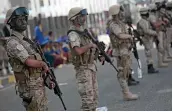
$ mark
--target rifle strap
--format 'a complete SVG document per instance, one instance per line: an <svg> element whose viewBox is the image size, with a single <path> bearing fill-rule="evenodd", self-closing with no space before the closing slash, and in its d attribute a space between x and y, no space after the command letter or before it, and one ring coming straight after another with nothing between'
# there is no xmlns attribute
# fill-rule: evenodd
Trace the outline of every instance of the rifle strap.
<svg viewBox="0 0 173 112"><path fill-rule="evenodd" d="M11 41L9 40L13 39L17 41L26 49L29 48L24 44L25 43L21 41L23 40L20 40L17 36L12 34L11 36L15 37L13 38L11 38L7 41ZM28 40L27 42L29 43ZM24 36L24 38L25 38L25 37ZM31 43L31 45L32 45L32 44Z"/></svg>

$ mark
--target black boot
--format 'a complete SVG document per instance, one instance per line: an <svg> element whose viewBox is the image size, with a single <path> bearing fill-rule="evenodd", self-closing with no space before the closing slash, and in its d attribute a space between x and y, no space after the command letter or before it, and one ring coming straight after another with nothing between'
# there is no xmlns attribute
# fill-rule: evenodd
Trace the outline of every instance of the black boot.
<svg viewBox="0 0 173 112"><path fill-rule="evenodd" d="M170 42L170 46L172 49L172 42Z"/></svg>
<svg viewBox="0 0 173 112"><path fill-rule="evenodd" d="M148 73L150 74L154 73L158 73L159 71L154 68L153 65L154 64L149 64L148 67Z"/></svg>
<svg viewBox="0 0 173 112"><path fill-rule="evenodd" d="M132 74L130 74L128 80L128 86L132 86L140 84L139 83L139 81L136 81L132 76Z"/></svg>

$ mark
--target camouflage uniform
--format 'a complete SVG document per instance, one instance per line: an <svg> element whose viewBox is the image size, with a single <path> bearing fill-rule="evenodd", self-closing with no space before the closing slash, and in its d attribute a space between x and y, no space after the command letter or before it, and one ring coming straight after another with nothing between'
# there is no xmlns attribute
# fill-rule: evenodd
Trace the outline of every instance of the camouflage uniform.
<svg viewBox="0 0 173 112"><path fill-rule="evenodd" d="M162 38L163 32L159 31L154 25L156 25L158 20L157 19L156 13L152 12L154 9L156 12L156 8L155 4L150 4L150 11L151 9L150 15L148 19L148 21L149 21L151 25L153 30L157 32L158 34L156 38L157 38L157 40L155 39L154 38L158 52L157 55L158 53L158 66L161 67L168 66L168 64L163 62L164 51L162 43L163 38L162 40Z"/></svg>
<svg viewBox="0 0 173 112"><path fill-rule="evenodd" d="M163 50L163 62L169 62L172 60L170 59L169 59L167 55L169 51L169 46L168 42L169 44L168 40L169 40L166 34L166 25L163 25L163 24L158 28L159 34L159 40L160 46ZM161 22L166 23L165 20L169 21L162 15L162 13L166 13L165 10L166 9L161 9L160 13L159 11L157 17L157 21L163 21Z"/></svg>
<svg viewBox="0 0 173 112"><path fill-rule="evenodd" d="M86 37L82 36L77 33L73 31L69 33L70 47L72 55L72 62L75 67L78 90L82 100L82 104L81 109L85 111L89 111L90 110L95 111L97 107L98 101L98 87L96 73L96 67L94 63L94 59L98 58L95 55L96 51L97 50L93 48L89 50L89 51L85 53L80 55L76 55L73 49L75 47L81 47L90 43L92 43L92 41ZM71 25L70 29L73 30L75 30L84 31L82 27L79 29L78 30L75 26Z"/></svg>
<svg viewBox="0 0 173 112"><path fill-rule="evenodd" d="M122 89L123 95L125 100L135 100L139 97L137 95L133 94L129 91L129 88L127 84L128 75L131 73L131 55L132 41L130 37L130 35L128 35L127 27L123 22L119 20L115 21L116 20L111 20L110 22L109 20L108 26L110 33L110 38L112 46L115 52L117 62L117 66L119 71L117 75L118 80ZM115 15L119 13L120 7L121 6L115 5L114 5L110 7L109 12L111 15ZM118 37L119 34L127 34L128 36L129 37L123 36L125 37ZM116 12L117 11L119 12Z"/></svg>
<svg viewBox="0 0 173 112"><path fill-rule="evenodd" d="M14 31L12 33L13 37L12 35L9 40L7 40L6 50L9 57L9 60L14 72L16 80L16 85L19 95L23 100L24 107L25 107L27 111L42 111L47 110L47 99L45 93L45 89L41 71L43 70L36 68L31 68L25 65L25 60L28 58L34 58L32 59L42 60L40 54L39 55L29 42L22 40L26 37L18 32Z"/></svg>
<svg viewBox="0 0 173 112"><path fill-rule="evenodd" d="M6 71L7 69L9 74L10 69L9 71L8 64L8 57L6 52L2 44L3 44L2 40L0 40L0 53L1 51L0 56L0 75L6 75L3 71L4 68L5 66ZM4 67L3 66L3 62L4 63Z"/></svg>
<svg viewBox="0 0 173 112"><path fill-rule="evenodd" d="M0 37L0 53L1 51L0 56L0 75L6 75L7 73L10 74L8 73L12 74L12 70L11 72L8 61L8 57L4 47L3 48L4 44L4 43L7 37L4 36L4 31L3 29L0 33L1 34ZM5 70L8 72L3 71ZM4 63L4 68L3 66Z"/></svg>
<svg viewBox="0 0 173 112"><path fill-rule="evenodd" d="M147 20L143 19L142 18L139 22L139 25L138 30L140 30L144 33L142 35L143 38L142 38L145 49L145 53L147 58L147 64L153 64L152 53L153 45L153 41L154 37L152 37L157 35L157 33L156 32L152 30L150 24Z"/></svg>
<svg viewBox="0 0 173 112"><path fill-rule="evenodd" d="M172 22L171 24L172 20L172 19L170 19L167 27L167 33L166 31L167 39L167 54L168 58L172 58L171 53L169 42L170 44L172 41ZM167 17L168 16L170 17L168 18L172 18L172 11L170 10L166 10ZM172 8L172 2L168 2L166 6L168 8ZM171 21L170 22L170 20L171 20Z"/></svg>
<svg viewBox="0 0 173 112"><path fill-rule="evenodd" d="M148 22L149 13L148 8L141 8L140 12L141 16L141 18L139 22L137 24L137 29L140 34L142 37L143 44L145 49L145 54L147 59L148 73L158 73L157 69L156 71L155 68L153 66L153 62L152 55L153 45L154 39L155 39L157 35L156 31L153 30L151 25L149 21Z"/></svg>

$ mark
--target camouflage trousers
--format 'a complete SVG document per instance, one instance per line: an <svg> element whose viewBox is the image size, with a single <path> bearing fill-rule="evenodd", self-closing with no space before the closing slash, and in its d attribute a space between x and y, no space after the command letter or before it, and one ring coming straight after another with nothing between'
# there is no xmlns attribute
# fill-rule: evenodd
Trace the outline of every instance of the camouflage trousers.
<svg viewBox="0 0 173 112"><path fill-rule="evenodd" d="M153 41L154 37L152 37L146 38L144 37L142 38L145 51L146 58L147 60L146 59L147 64L153 64L152 54L153 46Z"/></svg>
<svg viewBox="0 0 173 112"><path fill-rule="evenodd" d="M166 52L164 51L166 51L164 46L166 45L166 41L164 41L165 36L164 38L165 35L163 31L159 31L158 34L157 38L159 43L157 44L156 42L157 51L158 51L157 55L158 59L158 66L162 65L163 64L165 59L166 59Z"/></svg>
<svg viewBox="0 0 173 112"><path fill-rule="evenodd" d="M44 88L43 80L42 78L38 78L37 80L33 79L33 80L28 82L28 84L24 83L23 84L21 83L17 83L18 85L18 91L20 96L23 100L23 104L27 112L28 111L46 111L48 110L47 103L47 99L45 91L45 86Z"/></svg>
<svg viewBox="0 0 173 112"><path fill-rule="evenodd" d="M169 55L171 54L167 54L170 52L169 48L170 46L168 45L170 45L168 41L169 41L169 40L168 36L166 32L160 31L158 34L158 39L159 41L158 50L161 54L162 53L164 59L167 58L167 55L171 56Z"/></svg>
<svg viewBox="0 0 173 112"><path fill-rule="evenodd" d="M0 69L3 69L3 61L4 63L4 67L7 68L8 68L8 57L6 52L4 48L4 46L3 48L0 44Z"/></svg>
<svg viewBox="0 0 173 112"><path fill-rule="evenodd" d="M166 47L165 45L166 49L166 55L169 57L171 57L171 51L170 42L172 42L172 28L167 28L166 35L165 34L166 38L166 41L165 39Z"/></svg>
<svg viewBox="0 0 173 112"><path fill-rule="evenodd" d="M158 32L158 38L157 36L159 43L157 48L159 53L160 52L163 56L164 51L163 42L163 32L161 31Z"/></svg>
<svg viewBox="0 0 173 112"><path fill-rule="evenodd" d="M122 89L122 91L129 91L129 88L127 84L127 80L129 76L129 75L131 72L131 62L132 64L131 56L129 55L122 55L124 56L119 56L116 58L117 62L117 66L119 71L117 75L117 78Z"/></svg>
<svg viewBox="0 0 173 112"><path fill-rule="evenodd" d="M166 31L168 38L168 40L167 38L168 42L172 42L172 26L168 28L167 29L167 33Z"/></svg>
<svg viewBox="0 0 173 112"><path fill-rule="evenodd" d="M76 76L78 89L82 102L81 110L86 111L95 111L97 107L98 103L98 86L97 81L96 72L93 71L89 69L78 69L80 70L76 70Z"/></svg>

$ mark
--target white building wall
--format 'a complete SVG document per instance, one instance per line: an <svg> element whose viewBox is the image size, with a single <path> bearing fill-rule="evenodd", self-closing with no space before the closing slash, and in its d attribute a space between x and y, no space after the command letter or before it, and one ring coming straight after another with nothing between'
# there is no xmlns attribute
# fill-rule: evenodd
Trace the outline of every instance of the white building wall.
<svg viewBox="0 0 173 112"><path fill-rule="evenodd" d="M46 17L51 16L66 16L71 8L74 7L80 7L87 8L88 12L91 13L98 13L109 9L110 6L116 4L117 2L117 0L50 0L50 4L49 5L49 0L43 0L44 4L44 7L40 6L40 2L39 1L41 0L30 0L31 2L31 6L32 14L30 15L35 16L40 13L44 14Z"/></svg>

